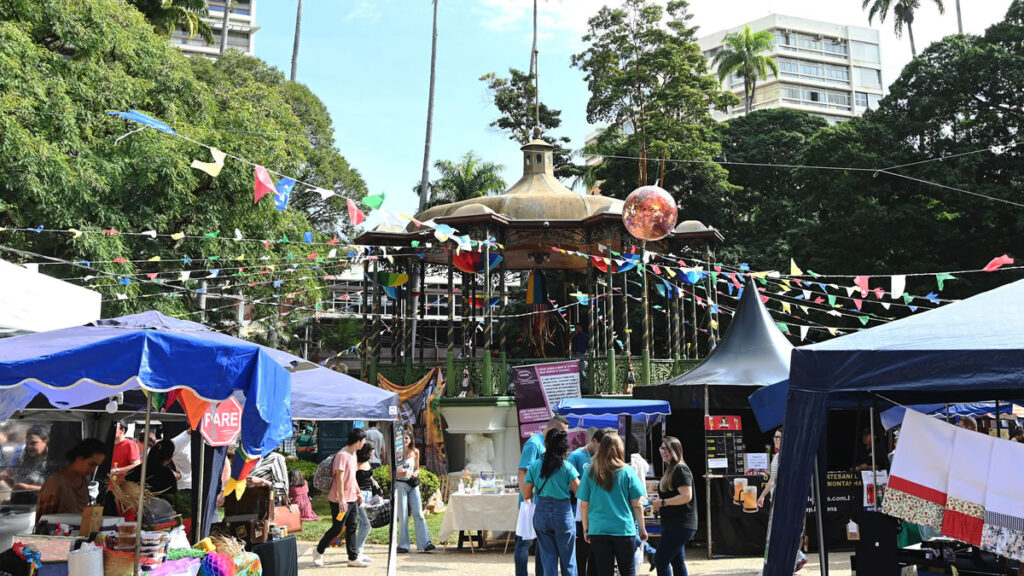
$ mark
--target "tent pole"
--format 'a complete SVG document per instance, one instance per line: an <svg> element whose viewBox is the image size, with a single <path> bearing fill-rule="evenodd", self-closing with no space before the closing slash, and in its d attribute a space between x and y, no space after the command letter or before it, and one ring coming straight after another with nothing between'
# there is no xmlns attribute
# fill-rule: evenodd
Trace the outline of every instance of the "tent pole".
<svg viewBox="0 0 1024 576"><path fill-rule="evenodd" d="M203 494L205 461L205 441L200 434L199 440L200 442L200 464L198 489L193 488L196 492L197 503L196 516L196 524L193 528L194 539L197 545L202 538Z"/></svg>
<svg viewBox="0 0 1024 576"><path fill-rule="evenodd" d="M821 474L819 462L819 455L816 453L814 461L814 474L812 487L816 513L815 519L818 541L818 549L820 576L828 576L828 562L827 547L824 530L824 521L823 519L826 507L826 503L822 501L821 480Z"/></svg>
<svg viewBox="0 0 1024 576"><path fill-rule="evenodd" d="M869 426L871 441L871 445L872 485L872 489L874 492L872 500L872 512L878 512L877 493L877 463L876 458L875 421L875 415L877 399L873 399L873 404L869 409Z"/></svg>
<svg viewBox="0 0 1024 576"><path fill-rule="evenodd" d="M708 467L705 477L706 524L707 536L707 556L708 560L712 560L712 540L711 499L711 490L710 486L711 478L711 471ZM704 386L704 407L705 423L710 418L709 405L709 387L707 383ZM706 445L705 441L705 462L707 462Z"/></svg>
<svg viewBox="0 0 1024 576"><path fill-rule="evenodd" d="M999 400L995 400L995 422L996 438L1000 438L1000 416L999 412L1000 406Z"/></svg>
<svg viewBox="0 0 1024 576"><path fill-rule="evenodd" d="M137 576L139 572L141 545L141 539L142 523L145 495L148 458L148 450L142 454L142 462L140 470L140 488L138 505L136 511L136 519L135 542L133 575ZM143 391L146 403L146 414L144 430L144 444L148 445L148 441L150 429L152 406L152 400L148 392Z"/></svg>

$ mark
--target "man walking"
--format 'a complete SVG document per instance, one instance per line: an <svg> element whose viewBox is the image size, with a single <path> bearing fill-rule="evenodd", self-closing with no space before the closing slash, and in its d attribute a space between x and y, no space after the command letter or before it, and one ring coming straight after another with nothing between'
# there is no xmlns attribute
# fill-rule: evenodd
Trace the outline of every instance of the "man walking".
<svg viewBox="0 0 1024 576"><path fill-rule="evenodd" d="M579 447L569 455L568 460L576 469L582 479L591 465L592 456L596 454L601 441L606 434L606 430L600 428L595 430L590 441L584 446ZM577 573L581 576L596 574L596 567L589 562L590 552L590 544L582 537L583 531L575 494L572 496L576 521L576 555Z"/></svg>
<svg viewBox="0 0 1024 576"><path fill-rule="evenodd" d="M358 466L356 454L366 443L366 432L360 428L353 428L349 433L347 443L335 456L333 462L334 477L328 496L332 518L332 524L322 537L313 554L313 564L319 567L324 565L323 555L333 540L339 536L344 527L346 533L346 545L349 567L366 567L370 564L358 555L356 536L358 525L358 508L363 501L356 480L356 471Z"/></svg>
<svg viewBox="0 0 1024 576"><path fill-rule="evenodd" d="M387 463L384 437L378 428L378 423L375 421L369 421L366 433L366 441L373 446L374 450L369 461L372 470L383 465Z"/></svg>
<svg viewBox="0 0 1024 576"><path fill-rule="evenodd" d="M548 431L555 429L568 431L568 421L564 416L556 415L548 421L544 430L533 435L523 446L518 472L518 480L520 488L525 484L527 468L535 461L541 459L546 451L545 444L545 438ZM530 548L533 544L534 539L526 540L517 535L514 553L515 571L516 576L528 576L528 561ZM535 576L544 576L539 555L535 555ZM520 504L523 499L520 495Z"/></svg>

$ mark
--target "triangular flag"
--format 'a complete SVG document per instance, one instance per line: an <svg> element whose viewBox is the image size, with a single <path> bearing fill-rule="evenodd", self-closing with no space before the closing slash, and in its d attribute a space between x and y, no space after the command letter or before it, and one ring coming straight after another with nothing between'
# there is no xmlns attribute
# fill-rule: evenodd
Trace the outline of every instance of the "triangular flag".
<svg viewBox="0 0 1024 576"><path fill-rule="evenodd" d="M360 225L364 221L366 217L358 208L354 201L350 199L346 199L349 217L353 225Z"/></svg>
<svg viewBox="0 0 1024 576"><path fill-rule="evenodd" d="M783 313L788 314L790 314L791 310L791 306L788 302L784 302L783 301L782 306Z"/></svg>
<svg viewBox="0 0 1024 576"><path fill-rule="evenodd" d="M314 191L321 195L321 200L325 200L337 194L335 191L321 188L314 188Z"/></svg>
<svg viewBox="0 0 1024 576"><path fill-rule="evenodd" d="M783 333L788 334L790 333L789 328L787 324L781 322L777 322L778 327Z"/></svg>
<svg viewBox="0 0 1024 576"><path fill-rule="evenodd" d="M829 305L833 307L835 307L836 303L836 298L838 298L834 295L829 294L827 297Z"/></svg>
<svg viewBox="0 0 1024 576"><path fill-rule="evenodd" d="M192 430L196 430L199 426L203 416L209 408L211 403L198 397L194 392L186 388L182 388L177 398L179 404L182 406L186 413Z"/></svg>
<svg viewBox="0 0 1024 576"><path fill-rule="evenodd" d="M890 294L891 299L896 300L900 299L905 290L906 279L906 275L895 275L891 277L892 284Z"/></svg>
<svg viewBox="0 0 1024 576"><path fill-rule="evenodd" d="M880 287L876 287L872 290L876 298L880 300L884 297L885 293L884 289Z"/></svg>
<svg viewBox="0 0 1024 576"><path fill-rule="evenodd" d="M869 280L869 276L858 276L854 278L854 283L860 290L862 296L867 296L869 290L868 286Z"/></svg>
<svg viewBox="0 0 1024 576"><path fill-rule="evenodd" d="M997 257L993 259L984 267L982 271L987 272L992 272L998 270L1001 266L1005 265L1014 264L1014 259L1009 257L1005 253L1004 255Z"/></svg>
<svg viewBox="0 0 1024 576"><path fill-rule="evenodd" d="M376 195L366 196L361 200L362 204L372 209L379 209L385 199L385 195L383 193Z"/></svg>
<svg viewBox="0 0 1024 576"><path fill-rule="evenodd" d="M258 203L261 198L267 194L275 192L275 185L268 172L264 166L256 165L254 171L254 203Z"/></svg>
<svg viewBox="0 0 1024 576"><path fill-rule="evenodd" d="M867 325L868 321L869 321L869 317L865 316L860 316L859 319L862 325Z"/></svg>
<svg viewBox="0 0 1024 576"><path fill-rule="evenodd" d="M235 228L234 231L234 240L236 241L240 241L244 239L241 231L237 228Z"/></svg>
<svg viewBox="0 0 1024 576"><path fill-rule="evenodd" d="M211 147L210 151L214 161L211 163L199 161L194 159L191 164L192 168L197 169L206 173L212 177L218 177L224 165L225 153L216 148Z"/></svg>
<svg viewBox="0 0 1024 576"><path fill-rule="evenodd" d="M275 207L278 211L282 211L286 209L290 198L290 195L295 185L296 181L291 178L286 177L279 180L276 185L274 201Z"/></svg>
<svg viewBox="0 0 1024 576"><path fill-rule="evenodd" d="M178 240L183 239L185 235L184 232L179 232L171 235L172 240Z"/></svg>
<svg viewBox="0 0 1024 576"><path fill-rule="evenodd" d="M796 265L795 261L791 257L791 267L790 276L801 276L803 273L801 269Z"/></svg>
<svg viewBox="0 0 1024 576"><path fill-rule="evenodd" d="M946 273L938 273L936 277L937 284L940 291L944 289L944 280L952 280L957 279L952 274Z"/></svg>
<svg viewBox="0 0 1024 576"><path fill-rule="evenodd" d="M837 334L837 330L834 328L827 328L827 329L830 334L830 335L834 336Z"/></svg>
<svg viewBox="0 0 1024 576"><path fill-rule="evenodd" d="M338 244L339 240L340 239L336 236L334 236L331 240L326 243L328 245L334 245Z"/></svg>
<svg viewBox="0 0 1024 576"><path fill-rule="evenodd" d="M881 304L885 310L889 310L891 305L890 303L886 302L882 302Z"/></svg>
<svg viewBox="0 0 1024 576"><path fill-rule="evenodd" d="M141 233L140 234L140 235L147 236L152 239L156 239L157 233L155 230L148 230Z"/></svg>
<svg viewBox="0 0 1024 576"><path fill-rule="evenodd" d="M805 340L810 326L802 325L799 328L800 336L800 340L803 341Z"/></svg>
<svg viewBox="0 0 1024 576"><path fill-rule="evenodd" d="M853 301L855 306L858 311L861 311L863 302L861 299L854 298Z"/></svg>

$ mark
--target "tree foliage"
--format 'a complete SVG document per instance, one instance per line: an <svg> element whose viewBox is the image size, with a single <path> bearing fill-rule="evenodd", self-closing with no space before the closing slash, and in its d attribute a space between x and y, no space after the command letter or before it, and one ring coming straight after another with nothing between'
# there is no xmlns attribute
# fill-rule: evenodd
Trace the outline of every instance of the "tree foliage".
<svg viewBox="0 0 1024 576"><path fill-rule="evenodd" d="M435 164L435 168L439 173L439 178L430 185L431 197L428 207L457 202L474 198L503 192L508 185L500 175L505 166L496 163L484 161L471 150L458 163L447 160L438 160Z"/></svg>
<svg viewBox="0 0 1024 576"><path fill-rule="evenodd" d="M489 125L491 127L507 134L509 138L521 145L525 145L534 139L534 133L537 126L537 118L535 101L536 91L529 74L514 68L509 68L509 77L500 77L493 73L486 74L479 79L486 83L500 116ZM550 108L540 101L539 108L540 138L554 145L553 162L555 176L563 179L576 177L582 169L573 163L571 150L567 146L571 140L564 136L556 136L549 133L561 126L561 111Z"/></svg>
<svg viewBox="0 0 1024 576"><path fill-rule="evenodd" d="M282 73L258 60L230 50L216 63L201 58L190 61L155 32L140 13L118 0L11 0L0 4L0 228L35 227L58 229L180 232L200 237L208 233L218 238L167 240L125 235L30 233L0 232L0 243L65 260L98 262L89 270L68 266L46 266L46 272L63 277L94 276L87 284L104 294L106 317L153 308L176 314L194 311L193 292L200 282L173 278L169 270L225 268L219 279L209 281L210 307L226 307L225 316L235 317L230 302L213 298L218 291L260 301L252 311L257 316L277 319L283 297L294 306L315 306L323 292L322 272L310 271L309 250L291 243L232 242L235 227L248 239L300 239L310 230L320 242L348 229L340 224L346 203L338 196L324 202L315 192L295 189L289 209L278 212L268 199L253 205L253 166L228 159L219 177L213 178L188 166L194 158L209 162L208 150L151 129L114 141L137 126L107 115L105 111L136 109L163 120L184 135L313 184L357 199L365 195L365 184L334 147L330 119L322 103L303 86L285 82ZM256 267L263 256L275 263L272 273L252 280ZM164 283L150 282L143 274L154 271ZM299 311L283 320L312 313Z"/></svg>
<svg viewBox="0 0 1024 576"><path fill-rule="evenodd" d="M723 80L731 74L736 73L744 81L744 96L745 114L752 113L756 85L759 80L767 78L769 70L776 78L779 73L778 65L771 57L763 54L774 50L774 38L772 32L768 30L753 32L748 24L742 31L727 34L723 41L723 47L714 57L714 63L718 68L718 80Z"/></svg>
<svg viewBox="0 0 1024 576"><path fill-rule="evenodd" d="M206 0L130 0L131 4L135 6L150 22L158 33L164 36L170 36L176 28L180 28L188 32L190 39L198 34L207 44L212 44L214 40L212 29L201 18L210 14Z"/></svg>
<svg viewBox="0 0 1024 576"><path fill-rule="evenodd" d="M891 8L893 15L894 31L897 37L901 37L905 26L907 30L913 57L918 56L913 34L913 25L916 11L920 9L921 0L863 0L861 9L868 9L869 24L877 14L880 22L884 23ZM943 0L932 0L938 8L940 13L944 13L944 7Z"/></svg>

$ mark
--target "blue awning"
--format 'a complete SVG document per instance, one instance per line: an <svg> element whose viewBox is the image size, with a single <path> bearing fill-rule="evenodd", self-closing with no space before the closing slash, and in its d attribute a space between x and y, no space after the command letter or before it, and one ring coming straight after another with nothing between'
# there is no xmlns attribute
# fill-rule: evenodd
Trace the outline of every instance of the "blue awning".
<svg viewBox="0 0 1024 576"><path fill-rule="evenodd" d="M650 423L661 417L672 414L669 402L662 400L646 400L603 398L567 398L560 401L554 408L554 413L569 417L571 426L584 428L599 427L616 427L619 415L628 415L634 419Z"/></svg>

